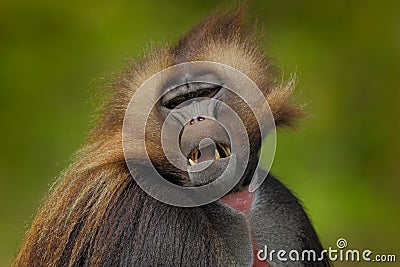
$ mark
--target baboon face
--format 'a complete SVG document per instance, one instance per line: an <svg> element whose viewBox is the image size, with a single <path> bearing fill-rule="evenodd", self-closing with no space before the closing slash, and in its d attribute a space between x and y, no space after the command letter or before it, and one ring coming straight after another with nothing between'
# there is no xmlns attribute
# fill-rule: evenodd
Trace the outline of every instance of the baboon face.
<svg viewBox="0 0 400 267"><path fill-rule="evenodd" d="M241 181L236 185L235 190L239 190L250 183L250 179L245 180L241 177L251 177L249 173L257 163L257 153L261 145L261 128L272 121L262 121L265 125L260 125L254 113L268 107L261 103L266 103L265 97L260 91L256 103L260 104L252 108L246 98L246 91L251 91L252 83L243 81L243 79L250 81L249 77L237 78L239 71L225 70L229 66L222 66L216 63L198 64L194 62L188 66L179 67L172 71L159 83L158 98L146 122L146 146L149 157L156 168L164 177L176 183L188 186L198 186L207 184L222 176L227 169L230 175L237 173L237 181ZM217 64L216 68L212 64Z"/></svg>

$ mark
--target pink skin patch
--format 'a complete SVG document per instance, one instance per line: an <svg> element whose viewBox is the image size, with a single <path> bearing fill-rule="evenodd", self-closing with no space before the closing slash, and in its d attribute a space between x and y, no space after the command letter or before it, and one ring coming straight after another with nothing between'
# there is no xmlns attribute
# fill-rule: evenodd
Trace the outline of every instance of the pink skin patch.
<svg viewBox="0 0 400 267"><path fill-rule="evenodd" d="M225 204L237 210L246 214L246 217L249 213L250 209L252 203L254 199L254 194L250 192L246 189L245 191L233 194L230 194L221 198L221 201Z"/></svg>
<svg viewBox="0 0 400 267"><path fill-rule="evenodd" d="M228 195L222 198L221 197L221 202L245 214L247 219L247 215L248 216L250 211L251 205L254 199L254 193L250 192L247 190L244 191L239 193L231 194ZM260 261L257 257L257 250L254 243L253 244L253 252L254 258L253 267L269 267L268 263L264 261Z"/></svg>

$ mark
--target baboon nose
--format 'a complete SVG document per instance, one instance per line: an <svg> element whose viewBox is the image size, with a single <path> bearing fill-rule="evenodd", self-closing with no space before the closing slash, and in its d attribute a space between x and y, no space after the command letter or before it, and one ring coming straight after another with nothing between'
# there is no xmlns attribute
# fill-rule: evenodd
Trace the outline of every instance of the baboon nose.
<svg viewBox="0 0 400 267"><path fill-rule="evenodd" d="M197 122L199 122L205 120L205 118L200 116L194 119L190 120L189 125L193 125Z"/></svg>
<svg viewBox="0 0 400 267"><path fill-rule="evenodd" d="M204 156L202 160L206 160L209 158L213 158L214 156L215 144L212 151L210 147L206 146L203 148L199 146L201 141L205 139L209 139L213 141L213 143L222 143L229 144L229 137L223 126L222 127L218 121L205 117L199 116L189 121L189 123L183 128L180 139L180 144L181 150L184 155L189 155L195 148L199 148L201 153ZM206 155L210 154L209 157Z"/></svg>

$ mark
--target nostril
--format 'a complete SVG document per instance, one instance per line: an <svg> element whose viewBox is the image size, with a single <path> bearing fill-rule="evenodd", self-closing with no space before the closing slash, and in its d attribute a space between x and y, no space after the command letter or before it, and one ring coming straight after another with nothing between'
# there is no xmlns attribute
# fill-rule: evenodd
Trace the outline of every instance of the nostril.
<svg viewBox="0 0 400 267"><path fill-rule="evenodd" d="M205 117L200 116L195 119L191 119L189 123L190 125L194 125L196 120L200 122L201 121L205 120Z"/></svg>

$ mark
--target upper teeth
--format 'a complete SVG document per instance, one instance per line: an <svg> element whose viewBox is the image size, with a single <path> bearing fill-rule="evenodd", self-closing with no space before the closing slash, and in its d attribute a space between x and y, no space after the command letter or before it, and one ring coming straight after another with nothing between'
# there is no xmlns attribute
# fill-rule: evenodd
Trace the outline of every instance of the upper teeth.
<svg viewBox="0 0 400 267"><path fill-rule="evenodd" d="M217 149L215 149L215 159L220 159L220 155Z"/></svg>
<svg viewBox="0 0 400 267"><path fill-rule="evenodd" d="M194 150L191 155L189 159L188 157L189 164L192 166L198 163L199 156L200 154L201 156L200 151L198 148ZM224 156L228 158L231 154L230 148L224 145L217 144L222 151L224 152ZM215 148L214 157L215 160L217 160L221 158L221 156L217 148Z"/></svg>

